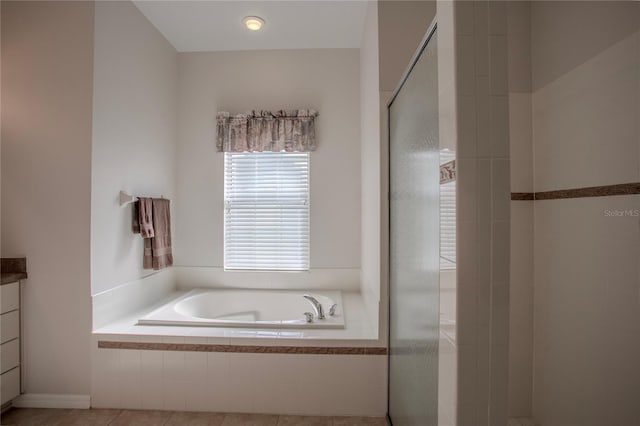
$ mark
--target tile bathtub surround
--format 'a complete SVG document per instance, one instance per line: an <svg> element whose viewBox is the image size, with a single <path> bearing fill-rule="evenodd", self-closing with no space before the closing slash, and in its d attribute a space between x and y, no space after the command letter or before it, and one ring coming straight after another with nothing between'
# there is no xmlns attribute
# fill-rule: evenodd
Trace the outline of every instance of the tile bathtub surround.
<svg viewBox="0 0 640 426"><path fill-rule="evenodd" d="M230 273L227 282L218 268L204 268L174 267L172 268L120 286L93 296L93 332L97 334L158 335L173 335L211 337L254 337L263 337L269 334L288 338L305 337L329 339L378 341L377 346L385 346L384 342L377 331L377 318L367 312L364 299L358 290L346 291L350 284L345 287L334 287L342 290L342 299L346 322L344 329L337 330L321 329L275 330L252 331L243 334L240 328L233 329L218 327L183 327L141 326L137 325L138 319L189 290L193 288L277 288L305 289L318 288L317 283L324 280L335 284L341 278L355 282L359 280L359 272L350 269L338 270L318 270L308 274L289 274L290 278L282 280L273 277L262 282L263 273L247 274ZM309 278L306 287L303 283L305 277ZM259 287L250 284L260 283Z"/></svg>
<svg viewBox="0 0 640 426"><path fill-rule="evenodd" d="M307 346L271 346L237 345L197 344L181 343L156 343L134 342L110 341L98 341L98 348L109 349L145 350L168 351L199 352L249 353L256 354L303 354L326 355L387 355L387 348L383 347L329 347Z"/></svg>
<svg viewBox="0 0 640 426"><path fill-rule="evenodd" d="M98 329L108 324L118 320L129 314L148 306L152 306L161 301L176 290L175 277L173 268L164 270L105 291L92 296L93 312L93 330Z"/></svg>
<svg viewBox="0 0 640 426"><path fill-rule="evenodd" d="M195 288L217 288L221 287L230 288L279 289L299 289L303 290L314 289L338 290L354 292L360 290L360 268L312 268L308 271L303 273L281 273L269 271L226 271L221 267L207 267L174 266L175 281L179 290L187 290Z"/></svg>
<svg viewBox="0 0 640 426"><path fill-rule="evenodd" d="M354 415L383 416L386 411L386 356L352 355L281 354L263 353L196 352L163 350L113 349L97 348L97 339L92 351L92 382L91 398L93 407L104 408L205 411L299 415ZM164 343L184 343L186 338L174 337L162 337ZM152 342L158 338L150 336L143 340Z"/></svg>
<svg viewBox="0 0 640 426"><path fill-rule="evenodd" d="M22 425L37 426L68 425L97 426L101 425L118 426L130 425L151 426L384 426L388 424L385 418L349 417L324 417L248 414L231 414L200 412L187 412L140 410L119 410L101 409L79 410L55 409L18 409L14 408L1 415L2 425Z"/></svg>

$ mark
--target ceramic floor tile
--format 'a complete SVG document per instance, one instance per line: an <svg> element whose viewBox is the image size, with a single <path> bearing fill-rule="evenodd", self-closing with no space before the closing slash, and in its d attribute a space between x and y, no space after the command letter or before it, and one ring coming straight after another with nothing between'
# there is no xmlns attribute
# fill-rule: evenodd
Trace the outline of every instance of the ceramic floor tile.
<svg viewBox="0 0 640 426"><path fill-rule="evenodd" d="M109 426L163 426L168 420L172 413L165 411L141 410L123 410L114 421L109 424Z"/></svg>
<svg viewBox="0 0 640 426"><path fill-rule="evenodd" d="M518 423L522 426L538 426L538 424L534 419L530 418L522 417L523 418L519 418L515 419L520 422Z"/></svg>
<svg viewBox="0 0 640 426"><path fill-rule="evenodd" d="M101 425L118 426L244 426L388 426L385 418L377 417L339 417L272 415L260 414L227 414L200 412L184 412L149 410L92 409L88 410L13 408L0 416L0 425L33 426L97 426Z"/></svg>
<svg viewBox="0 0 640 426"><path fill-rule="evenodd" d="M50 409L28 408L14 408L4 413L0 418L0 424L5 425L34 426L56 426L61 425L62 420L72 412L68 409Z"/></svg>
<svg viewBox="0 0 640 426"><path fill-rule="evenodd" d="M282 415L284 416L280 416L277 426L333 426L332 417L300 416L286 416Z"/></svg>
<svg viewBox="0 0 640 426"><path fill-rule="evenodd" d="M167 423L163 426L182 426L186 425L193 426L221 426L224 420L225 414L200 412L173 412Z"/></svg>
<svg viewBox="0 0 640 426"><path fill-rule="evenodd" d="M388 424L386 418L382 417L334 417L333 425L336 426L387 426Z"/></svg>
<svg viewBox="0 0 640 426"><path fill-rule="evenodd" d="M68 415L61 419L60 426L92 426L107 425L120 415L122 410L112 409L91 409L87 410L81 409L73 409Z"/></svg>
<svg viewBox="0 0 640 426"><path fill-rule="evenodd" d="M227 414L221 426L276 426L278 422L278 416L276 415L245 414Z"/></svg>

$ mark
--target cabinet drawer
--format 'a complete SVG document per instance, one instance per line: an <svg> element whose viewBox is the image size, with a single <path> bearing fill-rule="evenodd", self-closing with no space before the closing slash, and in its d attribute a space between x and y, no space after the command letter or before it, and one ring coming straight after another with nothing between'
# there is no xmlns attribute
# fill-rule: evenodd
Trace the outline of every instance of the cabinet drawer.
<svg viewBox="0 0 640 426"><path fill-rule="evenodd" d="M15 338L19 337L20 328L19 325L19 311L14 311L0 315L0 343L4 343Z"/></svg>
<svg viewBox="0 0 640 426"><path fill-rule="evenodd" d="M0 286L0 313L5 313L19 308L19 281L14 283L8 284Z"/></svg>
<svg viewBox="0 0 640 426"><path fill-rule="evenodd" d="M4 373L0 377L0 390L1 400L0 404L4 404L18 396L20 393L20 368L16 368Z"/></svg>
<svg viewBox="0 0 640 426"><path fill-rule="evenodd" d="M20 364L20 339L15 339L0 345L0 373L4 373Z"/></svg>

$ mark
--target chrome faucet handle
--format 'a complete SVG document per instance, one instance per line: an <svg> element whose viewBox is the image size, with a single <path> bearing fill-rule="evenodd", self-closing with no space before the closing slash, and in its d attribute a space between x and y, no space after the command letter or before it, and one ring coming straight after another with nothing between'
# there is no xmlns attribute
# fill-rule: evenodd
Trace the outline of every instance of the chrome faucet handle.
<svg viewBox="0 0 640 426"><path fill-rule="evenodd" d="M314 318L314 314L310 312L306 312L304 313L306 320L307 323L312 323Z"/></svg>
<svg viewBox="0 0 640 426"><path fill-rule="evenodd" d="M333 304L329 309L329 314L330 316L334 316L336 312L337 306L338 306L337 304Z"/></svg>
<svg viewBox="0 0 640 426"><path fill-rule="evenodd" d="M317 319L321 320L325 319L325 317L324 310L322 305L317 299L312 296L308 294L304 294L303 297L311 303L313 309L317 318Z"/></svg>

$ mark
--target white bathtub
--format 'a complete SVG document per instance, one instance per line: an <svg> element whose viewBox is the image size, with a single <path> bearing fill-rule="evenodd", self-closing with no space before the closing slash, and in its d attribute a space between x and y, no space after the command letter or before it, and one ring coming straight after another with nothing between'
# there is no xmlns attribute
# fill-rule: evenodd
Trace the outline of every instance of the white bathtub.
<svg viewBox="0 0 640 426"><path fill-rule="evenodd" d="M138 325L158 325L269 328L344 328L344 316L341 291L325 291L263 290L225 289L194 289L146 315L138 320ZM313 322L306 322L305 312L314 312L313 305L302 296L309 293L323 305L326 319L314 318ZM333 304L337 304L335 315L329 316L329 309Z"/></svg>

